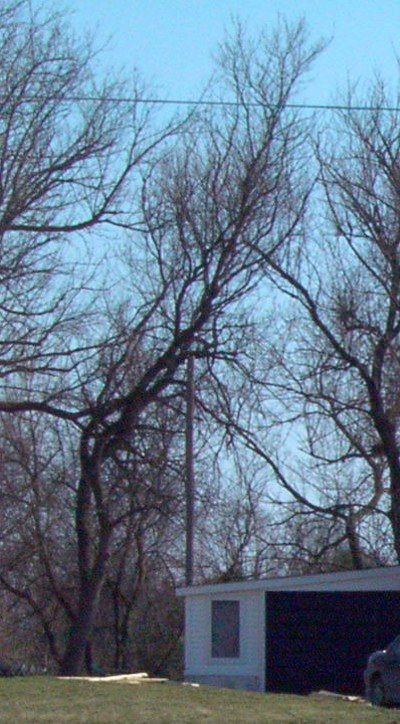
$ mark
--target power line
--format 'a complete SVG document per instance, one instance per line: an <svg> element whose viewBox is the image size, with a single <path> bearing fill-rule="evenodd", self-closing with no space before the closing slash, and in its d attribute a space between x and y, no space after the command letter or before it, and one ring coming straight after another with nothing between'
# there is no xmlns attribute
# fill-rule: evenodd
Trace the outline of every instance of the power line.
<svg viewBox="0 0 400 724"><path fill-rule="evenodd" d="M136 102L144 104L161 104L201 106L239 107L278 108L278 104L264 104L260 102L252 102L246 103L234 101L224 101L202 100L198 101L192 100L164 99L136 99ZM390 106L345 105L337 104L326 104L286 103L283 107L291 109L308 110L359 111L374 112L379 111L400 112L400 107Z"/></svg>
<svg viewBox="0 0 400 724"><path fill-rule="evenodd" d="M86 102L99 102L104 101L119 104L125 103L147 105L203 106L217 107L248 108L268 108L275 109L280 107L279 104L270 104L259 102L252 102L246 103L237 101L178 99L149 98L113 96L98 96L80 95L64 97L60 99L56 96L47 95L43 96L39 94L31 97L26 97L20 101L24 103L47 100L52 100ZM378 106L335 104L285 103L282 107L295 110L351 111L358 112L376 112L380 111L389 112L400 112L400 107L394 106ZM6 101L8 97L0 96L0 101Z"/></svg>

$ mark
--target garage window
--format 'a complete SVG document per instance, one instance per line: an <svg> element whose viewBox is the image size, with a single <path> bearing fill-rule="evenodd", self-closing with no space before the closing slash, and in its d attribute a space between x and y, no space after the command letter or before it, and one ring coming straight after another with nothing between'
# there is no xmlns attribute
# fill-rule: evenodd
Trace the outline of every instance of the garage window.
<svg viewBox="0 0 400 724"><path fill-rule="evenodd" d="M211 632L212 658L238 658L240 655L240 602L236 600L212 600Z"/></svg>

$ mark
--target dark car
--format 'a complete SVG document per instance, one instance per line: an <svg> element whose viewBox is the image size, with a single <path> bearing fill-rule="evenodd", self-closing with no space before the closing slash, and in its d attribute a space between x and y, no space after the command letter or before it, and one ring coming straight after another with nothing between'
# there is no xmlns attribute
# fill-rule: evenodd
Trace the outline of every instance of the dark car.
<svg viewBox="0 0 400 724"><path fill-rule="evenodd" d="M393 704L400 704L400 634L389 645L386 649L375 652L369 656L367 666L364 672L364 678L366 695L373 705L382 706Z"/></svg>

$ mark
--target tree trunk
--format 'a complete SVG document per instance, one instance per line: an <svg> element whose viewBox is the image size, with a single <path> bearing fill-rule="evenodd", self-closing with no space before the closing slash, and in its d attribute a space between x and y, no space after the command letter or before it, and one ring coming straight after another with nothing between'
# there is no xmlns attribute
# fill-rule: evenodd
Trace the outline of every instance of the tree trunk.
<svg viewBox="0 0 400 724"><path fill-rule="evenodd" d="M77 511L78 557L80 576L80 586L77 613L70 628L66 647L60 667L61 674L71 676L79 674L85 662L85 657L90 639L97 611L99 597L105 579L112 529L107 520L103 510L101 510L101 518L97 532L96 551L93 561L91 554L89 510L91 501L90 490L87 479L82 478L79 487Z"/></svg>
<svg viewBox="0 0 400 724"><path fill-rule="evenodd" d="M74 622L70 628L66 648L60 666L60 674L70 676L78 675L81 671L84 663L87 650L87 646L92 632L93 624L96 612L98 598L101 588L102 581L98 580L97 584L88 586L87 590L82 590L79 605L78 613Z"/></svg>

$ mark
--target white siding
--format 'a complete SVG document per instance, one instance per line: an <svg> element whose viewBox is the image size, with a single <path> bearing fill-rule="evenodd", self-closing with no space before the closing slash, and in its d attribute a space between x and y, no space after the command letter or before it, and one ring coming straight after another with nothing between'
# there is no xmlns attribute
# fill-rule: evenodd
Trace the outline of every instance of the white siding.
<svg viewBox="0 0 400 724"><path fill-rule="evenodd" d="M185 678L192 680L200 680L204 683L217 683L221 685L233 685L236 678L243 688L250 688L264 691L265 671L265 645L260 639L260 632L264 631L265 594L261 591L241 592L194 596L186 598L185 643ZM240 604L240 657L231 659L215 658L211 657L211 606L212 600L238 600Z"/></svg>

